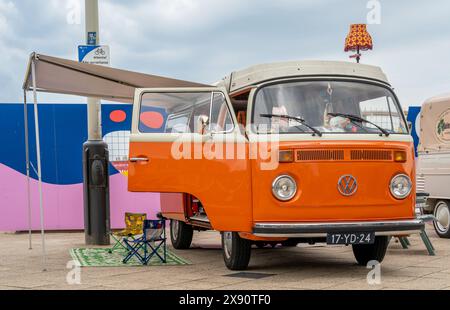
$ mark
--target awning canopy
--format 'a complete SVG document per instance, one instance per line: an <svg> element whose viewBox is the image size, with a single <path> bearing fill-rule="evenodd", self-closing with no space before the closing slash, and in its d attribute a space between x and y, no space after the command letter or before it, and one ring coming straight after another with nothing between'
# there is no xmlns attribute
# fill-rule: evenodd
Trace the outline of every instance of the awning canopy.
<svg viewBox="0 0 450 310"><path fill-rule="evenodd" d="M31 234L31 207L30 184L30 163L29 152L27 98L26 91L32 91L33 95L36 142L36 150L37 170L39 189L39 201L42 247L43 270L46 271L46 254L44 220L44 212L42 186L41 159L38 108L37 92L45 92L81 96L128 103L133 102L136 88L158 88L181 87L209 87L207 85L169 78L94 65L81 63L74 61L32 53L30 57L23 85L24 95L24 116L26 155L27 183L29 230L29 248L32 249Z"/></svg>
<svg viewBox="0 0 450 310"><path fill-rule="evenodd" d="M208 85L175 79L159 76L140 73L96 65L81 63L75 61L53 57L35 53L31 53L23 86L24 91L32 90L31 64L34 60L36 71L36 91L63 94L97 98L110 101L127 102L132 102L136 88L154 88L177 87L208 87Z"/></svg>

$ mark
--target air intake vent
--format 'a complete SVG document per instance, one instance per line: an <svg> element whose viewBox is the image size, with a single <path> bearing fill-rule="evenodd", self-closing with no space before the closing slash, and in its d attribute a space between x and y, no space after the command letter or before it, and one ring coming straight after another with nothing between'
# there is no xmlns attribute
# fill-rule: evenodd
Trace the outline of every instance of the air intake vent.
<svg viewBox="0 0 450 310"><path fill-rule="evenodd" d="M391 161L392 159L392 151L386 150L351 150L351 160L355 160L380 161Z"/></svg>
<svg viewBox="0 0 450 310"><path fill-rule="evenodd" d="M344 160L344 151L342 150L299 150L296 155L297 161L327 161L340 160Z"/></svg>
<svg viewBox="0 0 450 310"><path fill-rule="evenodd" d="M425 192L425 177L422 175L418 174L416 177L416 182L417 192Z"/></svg>

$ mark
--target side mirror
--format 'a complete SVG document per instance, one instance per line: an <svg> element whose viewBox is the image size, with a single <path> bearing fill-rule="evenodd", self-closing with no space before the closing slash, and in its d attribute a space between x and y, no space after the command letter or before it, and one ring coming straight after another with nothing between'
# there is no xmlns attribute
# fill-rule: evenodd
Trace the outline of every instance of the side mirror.
<svg viewBox="0 0 450 310"><path fill-rule="evenodd" d="M205 115L200 115L198 118L197 125L197 129L199 134L203 135L207 133L209 128L209 117Z"/></svg>

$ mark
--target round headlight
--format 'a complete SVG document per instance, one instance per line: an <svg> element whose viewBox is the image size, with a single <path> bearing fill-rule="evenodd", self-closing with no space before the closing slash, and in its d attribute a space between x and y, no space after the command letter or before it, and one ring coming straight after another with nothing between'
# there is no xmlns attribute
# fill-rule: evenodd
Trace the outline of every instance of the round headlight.
<svg viewBox="0 0 450 310"><path fill-rule="evenodd" d="M403 199L407 197L410 193L412 189L412 183L410 179L407 175L403 174L399 174L392 178L390 185L390 189L391 193L395 198L399 199Z"/></svg>
<svg viewBox="0 0 450 310"><path fill-rule="evenodd" d="M272 184L272 192L275 197L279 200L283 201L287 201L293 198L295 195L297 191L297 186L295 180L291 177L287 175L281 175L276 178Z"/></svg>

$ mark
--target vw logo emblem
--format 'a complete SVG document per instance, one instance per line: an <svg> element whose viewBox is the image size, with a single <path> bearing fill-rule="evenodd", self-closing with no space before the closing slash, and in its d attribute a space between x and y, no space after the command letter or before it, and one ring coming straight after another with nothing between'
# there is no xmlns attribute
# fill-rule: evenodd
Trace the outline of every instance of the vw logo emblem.
<svg viewBox="0 0 450 310"><path fill-rule="evenodd" d="M345 175L341 177L340 178L338 182L338 190L342 195L346 196L350 196L356 193L358 187L357 183L356 178L351 175Z"/></svg>

